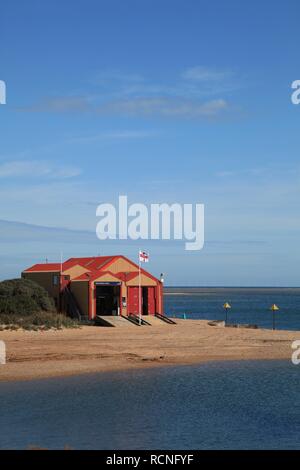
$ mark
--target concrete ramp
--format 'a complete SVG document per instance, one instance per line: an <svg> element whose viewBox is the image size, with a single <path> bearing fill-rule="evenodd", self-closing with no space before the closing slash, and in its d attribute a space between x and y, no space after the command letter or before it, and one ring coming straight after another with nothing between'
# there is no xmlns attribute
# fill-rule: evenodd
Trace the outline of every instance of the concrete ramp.
<svg viewBox="0 0 300 470"><path fill-rule="evenodd" d="M147 315L146 314L145 319L151 326L167 326L168 324L159 318L153 315Z"/></svg>
<svg viewBox="0 0 300 470"><path fill-rule="evenodd" d="M126 326L131 327L135 326L135 325L122 316L101 316L97 315L96 320L96 325L98 326L111 327L122 327Z"/></svg>

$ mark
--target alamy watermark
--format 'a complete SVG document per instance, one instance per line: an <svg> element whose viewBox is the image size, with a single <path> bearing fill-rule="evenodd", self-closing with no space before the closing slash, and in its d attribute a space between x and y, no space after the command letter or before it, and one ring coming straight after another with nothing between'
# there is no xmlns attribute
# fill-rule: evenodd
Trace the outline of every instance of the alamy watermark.
<svg viewBox="0 0 300 470"><path fill-rule="evenodd" d="M6 346L4 341L0 341L0 365L5 365L6 363Z"/></svg>
<svg viewBox="0 0 300 470"><path fill-rule="evenodd" d="M2 80L0 80L0 106L2 103L2 105L6 104L6 83Z"/></svg>
<svg viewBox="0 0 300 470"><path fill-rule="evenodd" d="M294 91L291 96L291 100L294 105L299 105L300 103L300 80L296 80L292 83L291 88L296 91Z"/></svg>
<svg viewBox="0 0 300 470"><path fill-rule="evenodd" d="M291 358L293 364L295 365L299 365L300 363L300 340L294 340L291 346L294 351Z"/></svg>
<svg viewBox="0 0 300 470"><path fill-rule="evenodd" d="M101 240L111 239L152 240L185 240L185 249L189 251L201 250L204 245L204 204L184 204L174 203L170 205L166 203L145 205L141 203L135 203L128 206L128 198L124 195L119 195L118 207L109 203L100 204L97 208L96 215L101 220L97 223L96 232L97 237Z"/></svg>

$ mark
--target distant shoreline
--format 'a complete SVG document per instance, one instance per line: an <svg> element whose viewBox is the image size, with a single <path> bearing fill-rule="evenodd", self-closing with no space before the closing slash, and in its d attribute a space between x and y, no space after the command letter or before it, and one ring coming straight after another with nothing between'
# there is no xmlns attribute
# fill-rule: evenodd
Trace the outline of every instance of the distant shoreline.
<svg viewBox="0 0 300 470"><path fill-rule="evenodd" d="M207 320L187 320L176 319L177 325L162 324L161 326L141 327L130 325L118 328L107 328L91 326L85 326L80 329L51 330L42 332L22 331L0 331L0 339L6 342L8 363L0 366L0 382L29 380L129 369L198 364L215 361L258 360L291 359L291 345L294 340L300 340L300 331L276 331L261 329L226 328L215 326L209 326Z"/></svg>
<svg viewBox="0 0 300 470"><path fill-rule="evenodd" d="M164 289L164 295L188 295L207 294L224 293L222 292L231 293L246 293L250 294L259 292L260 293L269 293L274 294L275 290L277 294L284 293L300 293L300 287L205 287L187 286L183 287L179 286L175 287L165 286Z"/></svg>

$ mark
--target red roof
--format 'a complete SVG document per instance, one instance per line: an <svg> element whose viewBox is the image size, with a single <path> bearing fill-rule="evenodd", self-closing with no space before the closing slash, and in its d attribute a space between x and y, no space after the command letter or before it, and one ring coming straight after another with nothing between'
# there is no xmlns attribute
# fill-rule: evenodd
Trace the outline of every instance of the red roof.
<svg viewBox="0 0 300 470"><path fill-rule="evenodd" d="M138 271L134 271L134 272L125 273L121 272L117 274L119 278L120 278L124 281L129 281L133 279L139 275L139 273ZM143 271L145 270L141 270L141 273L145 273L148 275L150 274Z"/></svg>
<svg viewBox="0 0 300 470"><path fill-rule="evenodd" d="M117 256L102 256L98 257L71 258L62 264L62 270L65 271L76 265L80 265L90 271L94 271L99 269L108 263L114 260ZM61 263L46 263L44 264L36 264L25 270L24 272L55 271L61 271Z"/></svg>
<svg viewBox="0 0 300 470"><path fill-rule="evenodd" d="M127 258L121 255L116 255L112 256L106 256L75 258L70 258L62 264L62 268L63 272L78 264L90 272L77 276L75 280L92 280L103 275L103 274L108 273L116 277L125 281L135 278L138 274L139 266ZM112 262L120 258L121 258L131 263L136 269L136 271L127 273L121 272L115 274L109 271L109 267ZM54 272L61 271L61 263L46 263L44 264L37 264L25 270L24 272ZM155 277L148 272L141 268L141 273L146 275L157 281Z"/></svg>
<svg viewBox="0 0 300 470"><path fill-rule="evenodd" d="M112 256L104 256L102 257L95 257L75 258L71 258L64 262L63 265L63 269L64 271L74 266L75 265L79 265L91 271L98 269L108 262L114 259L116 257Z"/></svg>
<svg viewBox="0 0 300 470"><path fill-rule="evenodd" d="M116 274L109 271L98 270L90 273L84 273L72 280L94 280L108 274L116 278L121 280L122 278L120 275L120 273Z"/></svg>
<svg viewBox="0 0 300 470"><path fill-rule="evenodd" d="M55 272L60 271L61 267L60 263L47 263L43 264L36 264L29 268L24 271L25 272L38 272L43 271L47 272L47 271L51 272Z"/></svg>

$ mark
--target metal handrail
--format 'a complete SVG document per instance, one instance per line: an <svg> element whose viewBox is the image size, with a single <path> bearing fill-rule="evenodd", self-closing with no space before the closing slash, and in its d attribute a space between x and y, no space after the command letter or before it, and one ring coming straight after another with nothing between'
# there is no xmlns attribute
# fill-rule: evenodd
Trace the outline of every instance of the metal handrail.
<svg viewBox="0 0 300 470"><path fill-rule="evenodd" d="M176 324L176 322L170 318L165 315L164 315L157 313L156 312L155 316L163 321L165 321L167 323L172 324Z"/></svg>

